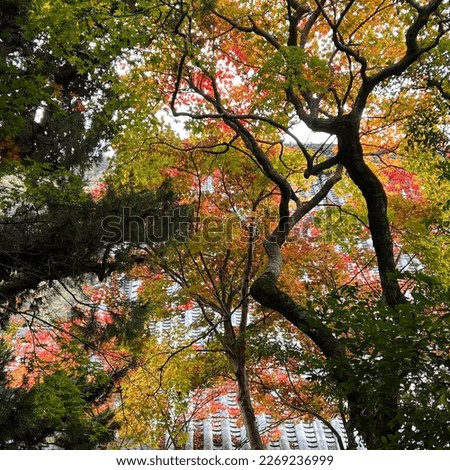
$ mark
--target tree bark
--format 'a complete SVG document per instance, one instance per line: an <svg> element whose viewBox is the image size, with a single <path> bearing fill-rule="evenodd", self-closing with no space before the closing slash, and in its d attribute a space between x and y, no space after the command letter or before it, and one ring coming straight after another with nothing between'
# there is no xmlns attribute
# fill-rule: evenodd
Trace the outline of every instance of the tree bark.
<svg viewBox="0 0 450 470"><path fill-rule="evenodd" d="M237 345L237 354L233 360L233 366L234 372L238 385L238 403L240 411L244 424L251 449L256 450L261 450L265 449L261 437L252 403L248 377L245 364L245 345ZM238 342L243 344L243 339Z"/></svg>
<svg viewBox="0 0 450 470"><path fill-rule="evenodd" d="M392 307L407 302L396 279L392 278L396 269L392 240L387 213L388 201L382 184L364 160L359 134L359 119L348 119L343 121L337 134L338 140L338 161L342 163L348 174L361 191L366 202L370 230L377 261L381 285L385 302L388 306Z"/></svg>
<svg viewBox="0 0 450 470"><path fill-rule="evenodd" d="M246 341L242 331L236 338L233 327L231 323L231 319L227 319L224 323L224 328L225 348L230 361L232 365L234 374L238 385L238 404L243 421L250 447L254 450L263 450L264 446L261 437L252 403L249 382L246 367Z"/></svg>
<svg viewBox="0 0 450 470"><path fill-rule="evenodd" d="M238 404L250 447L255 450L262 450L265 448L261 438L252 402L250 387L247 371L246 353L247 349L246 335L250 303L249 292L251 273L254 257L254 251L257 233L255 219L252 217L247 229L248 235L248 242L246 259L241 292L241 318L239 326L239 332L236 334L232 325L229 313L224 323L226 348L238 386ZM253 213L256 208L258 202L253 202Z"/></svg>

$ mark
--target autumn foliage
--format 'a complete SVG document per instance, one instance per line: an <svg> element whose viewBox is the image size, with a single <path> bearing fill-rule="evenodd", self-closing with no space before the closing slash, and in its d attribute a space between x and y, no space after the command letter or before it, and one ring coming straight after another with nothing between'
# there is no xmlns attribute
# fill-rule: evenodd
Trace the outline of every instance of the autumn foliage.
<svg viewBox="0 0 450 470"><path fill-rule="evenodd" d="M201 448L200 422L225 418L246 432L249 447L260 450L278 437L276 423L317 419L329 424L336 416L344 422L350 449L448 448L449 370L448 350L449 228L449 5L443 0L316 1L122 1L7 2L0 16L0 72L2 76L0 139L0 396L6 402L0 447L67 448L117 447L183 448L190 432ZM259 429L257 416L265 416L274 426L268 430ZM23 426L16 431L14 410L21 406ZM97 166L108 159L107 170Z"/></svg>

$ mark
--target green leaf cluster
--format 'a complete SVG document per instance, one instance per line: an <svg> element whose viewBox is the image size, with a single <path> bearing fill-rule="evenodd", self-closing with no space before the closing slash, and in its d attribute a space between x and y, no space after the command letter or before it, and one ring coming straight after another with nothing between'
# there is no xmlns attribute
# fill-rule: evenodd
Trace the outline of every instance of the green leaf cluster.
<svg viewBox="0 0 450 470"><path fill-rule="evenodd" d="M75 449L92 449L108 442L113 437L114 427L110 410L93 414L83 383L63 372L55 372L33 387L28 391L11 387L5 382L0 383L0 394L4 400L0 416L1 425L0 430L0 449L43 449L50 448Z"/></svg>
<svg viewBox="0 0 450 470"><path fill-rule="evenodd" d="M385 448L438 449L447 448L450 435L447 427L442 424L450 419L449 382L450 365L448 351L450 340L450 292L435 278L423 275L408 275L407 280L414 281L415 288L410 292L411 303L389 308L382 301L374 299L370 302L361 297L357 289L349 287L326 299L320 315L330 328L339 336L347 351L346 367L349 372L347 381L340 387L328 390L338 401L357 390L361 397L358 403L359 411L357 419L364 420L364 429L373 432L387 425L393 429L395 424L400 425L400 432L385 436L381 445ZM398 409L394 421L385 423L386 417L382 411L384 394L395 393L399 389L396 405ZM324 368L325 373L336 374L344 367L343 361L330 361ZM357 426L363 423L353 422Z"/></svg>
<svg viewBox="0 0 450 470"><path fill-rule="evenodd" d="M329 69L326 61L317 56L309 54L302 48L293 46L283 46L276 52L270 56L258 72L257 81L260 88L275 90L280 88L285 89L292 87L305 92L321 92L326 91L326 83L329 77Z"/></svg>

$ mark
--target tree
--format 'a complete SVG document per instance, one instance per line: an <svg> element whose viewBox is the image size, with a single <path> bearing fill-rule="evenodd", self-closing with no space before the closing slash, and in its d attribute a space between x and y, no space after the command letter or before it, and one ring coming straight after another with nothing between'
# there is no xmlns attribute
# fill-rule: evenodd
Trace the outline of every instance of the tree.
<svg viewBox="0 0 450 470"><path fill-rule="evenodd" d="M355 385L342 332L327 323L314 308L306 309L303 302L280 288L278 281L283 267L282 248L296 224L342 179L343 169L362 194L379 274L381 293L394 325L401 323L407 299L395 274L397 268L388 214L388 199L375 167L364 160L366 155L378 158L395 151L398 147L382 147L387 142L404 138L399 124L407 120L406 103L411 99L410 88L401 85L411 81L423 90L424 98L434 93L432 86L437 81L439 90L446 86L444 77L431 78L409 74L420 63L439 63L442 52L438 47L448 40L448 5L439 0L426 2L317 2L306 5L288 1L281 4L229 2L224 3L184 2L161 3L159 24L166 32L164 44L156 51L148 51L148 70L140 64L140 71L151 70L152 76L146 79L153 87L157 86L174 116L188 119L187 128L193 135L211 127L212 123L227 129L222 138L225 146L235 148L275 185L280 193L278 223L265 242L268 264L264 272L251 286L251 294L261 305L279 312L313 341L332 366L331 379L343 391L350 418L349 429L356 428L369 448L380 448L403 427L399 413L402 381L410 372L417 350L410 350L400 366L398 376L368 399L364 388ZM295 133L295 125L301 122L316 132L324 132L335 137L337 148L335 156L326 158L309 151ZM295 178L302 171L306 177L329 175L317 195L305 203L298 195ZM283 162L285 137L294 140L299 156L291 166L274 163Z"/></svg>
<svg viewBox="0 0 450 470"><path fill-rule="evenodd" d="M4 91L1 103L3 120L0 135L1 146L2 210L2 248L1 252L2 300L12 305L15 296L36 286L41 282L88 271L94 267L92 252L86 256L78 252L81 264L77 269L68 257L83 248L75 248L78 236L72 237L78 230L76 226L83 223L83 218L93 210L84 189L83 172L101 158L103 143L111 136L110 116L103 120L106 103L110 98L107 91L93 103L93 96L101 87L91 78L87 69L82 74L57 45L65 40L56 36L49 17L41 21L39 7L30 1L4 3L1 17L3 28L1 67ZM86 43L79 43L79 56Z"/></svg>
<svg viewBox="0 0 450 470"><path fill-rule="evenodd" d="M288 347L277 356L274 349L267 344L270 336L284 336L295 342L294 335L288 328L283 334L282 329L266 312L259 310L249 296L249 287L262 267L262 255L261 246L264 236L270 229L270 220L264 220L277 208L271 199L278 196L276 189L261 173L252 173L252 162L240 162L233 148L226 148L217 137L217 130L210 126L207 141L200 137L200 141L160 141L157 135L146 141L153 154L163 154L165 149L171 149L173 166L165 167L165 171L175 178L173 185L177 194L184 194L184 200L195 211L183 234L178 234L168 248L165 243L147 239L141 249L143 264L131 274L141 281L139 300L153 322L169 323L174 336L158 347L152 343L146 349L154 351L150 358L146 354L142 373L138 373L139 385L128 384L129 394L144 393L142 383L146 379L151 390L159 370L149 367L152 355L164 363L167 356L167 368L194 345L205 370L209 371L206 361L230 363L222 371L216 370L216 381L204 380L211 392L219 396L224 387L223 376L229 377L236 382L237 402L251 448L264 448L263 436L258 428L255 409L270 413L274 416L303 415L310 410L320 414L320 403L325 416L327 407L320 398L309 400L306 381L297 380L303 390L295 390L294 381L289 381L289 373ZM123 170L131 168L139 174L140 184L151 187L155 171L148 171L148 156L146 147L141 147L142 153L132 156L133 165L128 163L129 153L119 154L116 162L118 175L112 176L111 181L126 181L127 175ZM277 412L282 408L274 395L279 392L285 395L294 394L305 397L302 409ZM190 400L197 403L197 397L205 394L204 386L201 391L178 384L180 392L178 396L187 412ZM146 411L137 406L141 413L136 421L149 423L156 419L155 407L148 407ZM191 316L197 320L175 334L175 325ZM179 366L176 370L184 370L183 379L192 366L190 353L184 367ZM133 406L127 404L128 398L124 396L124 405L127 409L127 420L131 420ZM264 368L258 364L258 356L272 366ZM281 377L285 383L279 390L274 385ZM194 405L193 418L198 417L201 410ZM165 388L162 384L156 395L164 395ZM292 257L299 254L294 244L291 250ZM156 420L156 429L162 431L161 423ZM140 397L132 403L145 403ZM166 404L164 414L171 416ZM165 378L169 373L159 371ZM198 380L198 372L191 380ZM258 400L252 400L252 395L258 396ZM140 145L139 141L132 139L133 143Z"/></svg>
<svg viewBox="0 0 450 470"><path fill-rule="evenodd" d="M448 234L448 200L431 192L431 185L448 181L447 155L449 6L442 0L343 1L221 2L195 0L116 2L110 5L94 1L41 3L25 1L7 2L0 19L8 27L1 43L1 64L7 90L0 104L5 121L1 130L2 173L9 183L2 191L6 245L0 254L4 318L16 310L17 297L40 283L91 272L103 278L117 268L137 261L150 267L151 277L163 272L183 288L177 307L195 301L229 358L241 391L241 411L254 447L261 447L247 384L253 379L297 408L299 397L276 388L257 366L259 352L267 365L289 360L289 373L300 385L306 376L346 416L350 441L356 431L369 448L444 447L448 439L445 430L433 438L426 409L431 408L434 426L448 419L448 362L443 351L449 336L447 324L448 278L444 267L436 263L435 239L444 248ZM245 319L252 306L258 313L279 312L296 331L285 354L270 356L270 344L250 348L248 338L267 340L263 329L254 333L244 321L236 331L230 317L237 308ZM114 133L114 174L104 198L85 196L82 172L98 155L98 146ZM244 224L245 240L232 240L230 248L204 220L187 217L186 206L193 201L194 216L214 211L221 222L230 207ZM333 137L334 153L306 145L297 130L299 123ZM155 231L174 201L168 179L178 188L181 219L187 220L187 233L175 225ZM263 255L254 240L253 212L262 211L266 265L258 271ZM428 276L403 274L406 252ZM134 201L136 212L117 213L119 199ZM100 229L113 239L99 241L97 217L114 216ZM169 114L184 123L185 143L181 143ZM158 288L151 281L147 300L157 300ZM222 197L208 195L209 185L223 189ZM126 240L117 224L134 227ZM299 227L308 217L313 226L304 233ZM197 382L183 378L183 393ZM14 91L19 87L27 92L23 101ZM176 402L177 410L184 410L184 398ZM298 342L307 353L295 352ZM188 360L196 355L189 349Z"/></svg>
<svg viewBox="0 0 450 470"><path fill-rule="evenodd" d="M0 121L0 329L2 345L5 339L11 347L11 360L2 362L1 388L3 398L1 447L34 448L48 445L51 439L55 445L68 448L90 448L107 442L114 435L111 426L112 414L105 402L114 390L116 381L127 367L106 368L108 360L95 364L93 352L109 346L97 331L80 334L80 325L64 317L65 312L56 312L65 319L48 319L41 304L45 295L62 290L71 300L70 305L78 305L78 290L90 275L104 281L115 270L123 270L136 259L128 255L135 238L107 240L108 233L103 223L106 217L114 218L117 227L125 226L123 207L161 217L170 213L174 193L164 184L159 194L144 192L119 196L106 187L100 192L92 188L92 176L98 178L118 122L114 115L117 104L113 87L116 75L115 66L121 51L131 45L111 42L111 50L98 40L99 30L116 21L116 16L127 13L99 2L42 2L31 0L3 1L0 11L0 72L1 76ZM114 326L117 340L131 330L137 316L124 320L125 314ZM90 301L76 312L93 328L98 323L92 314L93 305ZM25 329L24 341L13 333ZM17 363L20 353L27 367ZM104 15L109 16L109 23L104 23Z"/></svg>
<svg viewBox="0 0 450 470"><path fill-rule="evenodd" d="M80 2L75 9L68 2L56 2L52 7L28 0L17 2L6 2L1 12L2 32L0 67L3 91L1 100L2 124L0 130L0 166L1 190L0 295L6 309L14 309L17 295L25 295L41 283L92 273L103 279L111 272L122 267L120 252L126 253L129 247L124 247L121 238L109 243L103 222L106 217L115 217L117 227L124 226L122 207L129 207L131 211L141 210L141 214L170 214L173 193L162 180L160 194L143 191L139 194L118 195L107 189L101 198L91 194L89 170L98 176L106 165L106 153L119 122L112 117L118 105L114 85L116 81L115 64L122 49L129 47L111 41L111 50L99 52L102 46L96 38L105 14L114 22L117 15L126 13L99 4L93 9L89 2ZM69 30L64 26L68 24L77 25ZM115 248L116 257L109 256Z"/></svg>

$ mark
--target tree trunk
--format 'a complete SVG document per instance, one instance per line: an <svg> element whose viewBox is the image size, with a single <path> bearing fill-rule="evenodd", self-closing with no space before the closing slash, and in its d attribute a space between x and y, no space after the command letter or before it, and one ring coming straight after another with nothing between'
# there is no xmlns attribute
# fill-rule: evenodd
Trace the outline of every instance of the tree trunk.
<svg viewBox="0 0 450 470"><path fill-rule="evenodd" d="M393 276L396 270L392 239L387 215L388 201L383 185L371 169L365 162L359 134L359 119L348 119L337 135L339 151L337 157L338 161L343 164L353 182L357 185L366 201L369 225L373 245L376 255L379 275L384 300L390 308L406 302L398 282ZM400 380L397 384L394 378L385 389L381 390L378 405L371 409L366 405L361 409L360 404L366 402L354 392L349 399L353 404L353 414L358 422L357 426L369 449L379 449L383 445L381 438L390 434L394 434L399 429L396 421L398 410L398 398L400 387Z"/></svg>
<svg viewBox="0 0 450 470"><path fill-rule="evenodd" d="M254 410L252 404L248 376L246 370L246 343L243 334L236 337L230 318L224 322L226 351L232 365L234 374L236 378L238 386L238 403L241 415L251 449L256 450L262 450L265 448L261 438Z"/></svg>
<svg viewBox="0 0 450 470"><path fill-rule="evenodd" d="M240 352L233 362L234 373L238 384L238 404L243 421L250 447L254 450L261 450L265 449L264 445L262 441L251 399L249 384L248 378L245 365L245 357L241 357Z"/></svg>
<svg viewBox="0 0 450 470"><path fill-rule="evenodd" d="M395 262L392 241L387 214L387 198L382 184L364 161L359 135L359 120L348 116L336 124L339 149L336 161L345 167L350 177L362 192L367 205L369 224L377 261L383 295L387 304L391 307L406 302L398 283L391 275L395 272ZM303 309L289 296L277 287L277 281L282 264L280 247L268 241L265 246L269 262L265 273L254 282L251 288L251 295L265 307L278 311L289 321L313 340L327 358L337 362L333 368L333 376L337 384L345 388L354 381L351 370L348 366L345 351L338 337L312 313ZM382 438L397 431L398 396L400 383L395 380L379 392L374 402L370 403L367 398L359 392L357 388L347 393L351 426L357 429L369 449L377 449L383 446Z"/></svg>
<svg viewBox="0 0 450 470"><path fill-rule="evenodd" d="M342 163L351 179L358 187L362 193L367 205L369 226L376 256L384 300L388 306L392 307L407 302L400 289L398 282L392 277L396 269L392 241L387 213L387 198L382 184L364 160L359 134L359 120L355 119L345 121L342 130L337 134L339 151L337 155L338 161Z"/></svg>

